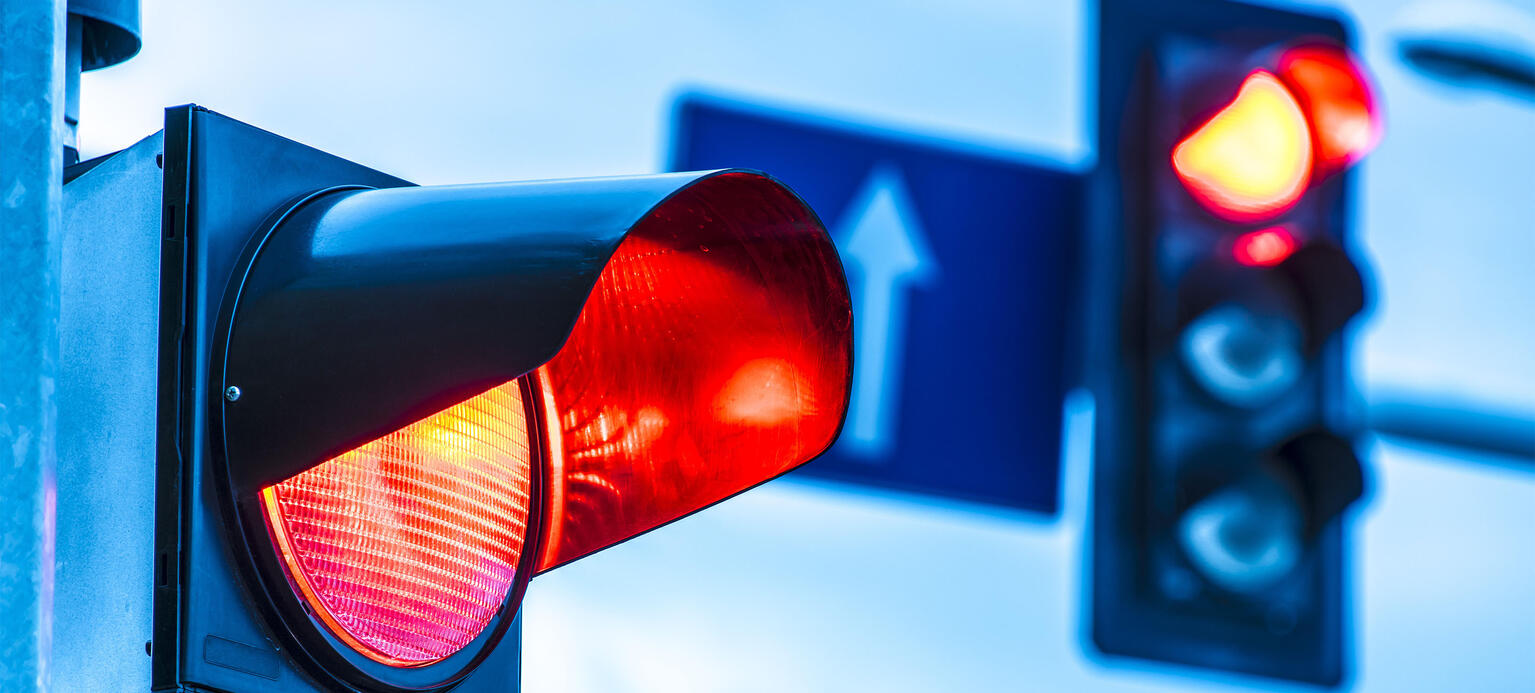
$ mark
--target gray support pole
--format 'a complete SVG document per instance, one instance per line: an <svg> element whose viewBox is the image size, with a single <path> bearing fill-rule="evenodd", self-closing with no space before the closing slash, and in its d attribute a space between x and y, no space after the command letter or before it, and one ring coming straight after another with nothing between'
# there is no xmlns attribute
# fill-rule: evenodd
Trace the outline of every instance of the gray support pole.
<svg viewBox="0 0 1535 693"><path fill-rule="evenodd" d="M58 364L58 321L61 255L62 145L64 97L65 0L0 0L0 690L21 692L46 691L49 685L54 557L54 516L57 410L54 393Z"/></svg>

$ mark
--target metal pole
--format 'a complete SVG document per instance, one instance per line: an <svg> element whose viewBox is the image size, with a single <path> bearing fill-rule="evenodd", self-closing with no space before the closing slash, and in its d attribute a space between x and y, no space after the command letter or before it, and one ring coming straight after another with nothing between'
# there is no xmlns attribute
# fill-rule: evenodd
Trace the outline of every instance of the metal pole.
<svg viewBox="0 0 1535 693"><path fill-rule="evenodd" d="M25 692L46 691L49 686L54 558L54 510L57 410L54 394L57 371L60 268L66 11L65 0L0 0L0 690Z"/></svg>

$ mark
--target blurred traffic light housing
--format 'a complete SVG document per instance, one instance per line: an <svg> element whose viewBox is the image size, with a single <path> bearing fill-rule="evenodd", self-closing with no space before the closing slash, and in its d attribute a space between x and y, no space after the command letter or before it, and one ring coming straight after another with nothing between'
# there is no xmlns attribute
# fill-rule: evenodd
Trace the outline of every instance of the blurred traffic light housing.
<svg viewBox="0 0 1535 693"><path fill-rule="evenodd" d="M1336 20L1215 0L1144 3L1102 0L1100 16L1100 160L1091 180L1089 243L1120 252L1101 255L1090 273L1089 302L1102 319L1090 328L1091 362L1113 366L1088 376L1098 401L1094 504L1092 638L1107 653L1328 685L1339 684L1347 674L1344 509L1364 493L1364 473L1353 451L1346 402L1345 326L1366 304L1364 277L1347 251L1350 167L1380 139L1380 119L1363 71L1347 50L1347 30Z"/></svg>

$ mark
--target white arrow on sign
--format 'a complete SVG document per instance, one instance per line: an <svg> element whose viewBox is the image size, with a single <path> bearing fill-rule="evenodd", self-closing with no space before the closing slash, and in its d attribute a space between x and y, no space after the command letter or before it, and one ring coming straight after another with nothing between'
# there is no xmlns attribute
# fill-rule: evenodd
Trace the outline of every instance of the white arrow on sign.
<svg viewBox="0 0 1535 693"><path fill-rule="evenodd" d="M876 164L836 226L835 239L844 259L853 268L851 292L855 307L855 353L853 394L842 448L865 457L883 457L893 442L896 407L899 403L908 291L912 285L927 284L937 278L938 270L900 171L893 164Z"/></svg>

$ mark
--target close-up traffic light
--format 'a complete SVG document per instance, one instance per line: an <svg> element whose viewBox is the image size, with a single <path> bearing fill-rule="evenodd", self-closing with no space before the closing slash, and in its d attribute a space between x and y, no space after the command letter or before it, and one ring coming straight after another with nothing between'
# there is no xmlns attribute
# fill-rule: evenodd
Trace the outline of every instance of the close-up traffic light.
<svg viewBox="0 0 1535 693"><path fill-rule="evenodd" d="M156 482L153 683L155 689L280 690L505 690L517 684L519 602L534 577L766 482L814 457L835 441L847 407L851 367L851 308L842 268L821 221L792 191L762 173L741 170L541 182L419 187L194 106L168 109L165 131L71 174L83 206L106 210L163 191L158 460L141 471ZM124 168L164 167L159 177Z"/></svg>
<svg viewBox="0 0 1535 693"><path fill-rule="evenodd" d="M1137 0L701 3L312 2L296 0L16 0L0 11L0 604L0 693L155 691L190 693L1174 692L1535 690L1535 558L1535 335L1532 219L1535 215L1535 9L1517 0Z"/></svg>
<svg viewBox="0 0 1535 693"><path fill-rule="evenodd" d="M1090 374L1098 404L1092 555L1092 639L1103 652L1331 685L1344 680L1347 509L1364 491L1366 474L1354 450L1357 425L1348 415L1347 325L1368 303L1363 272L1350 254L1349 170L1380 138L1381 121L1368 79L1350 50L1345 26L1333 20L1225 2L1194 1L1152 5L1104 0L1100 15L1100 163L1091 183L1092 242L1122 251L1101 259L1090 293L1101 316L1093 342L1113 368Z"/></svg>

